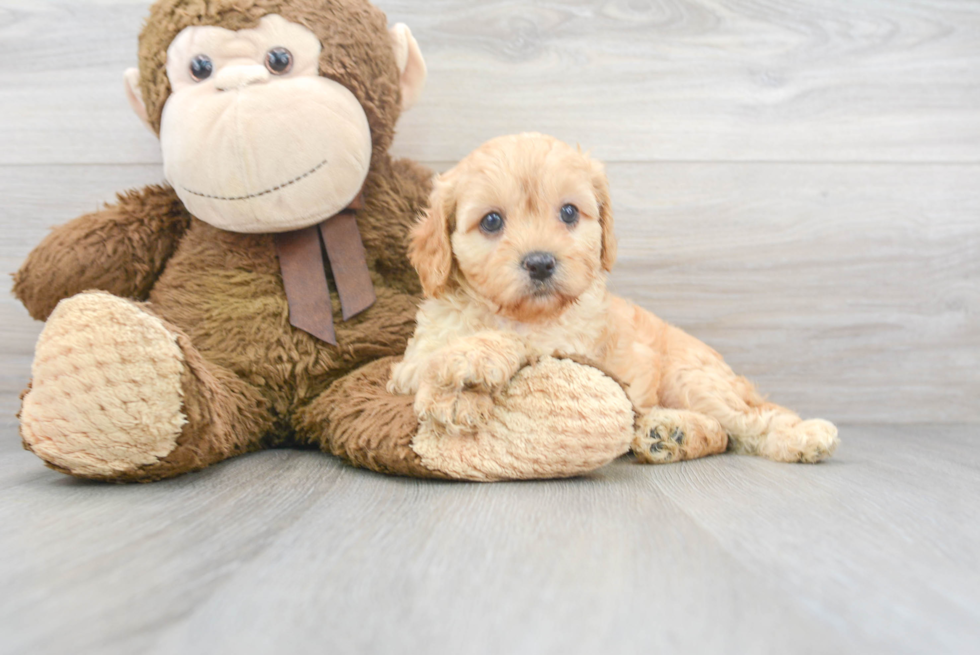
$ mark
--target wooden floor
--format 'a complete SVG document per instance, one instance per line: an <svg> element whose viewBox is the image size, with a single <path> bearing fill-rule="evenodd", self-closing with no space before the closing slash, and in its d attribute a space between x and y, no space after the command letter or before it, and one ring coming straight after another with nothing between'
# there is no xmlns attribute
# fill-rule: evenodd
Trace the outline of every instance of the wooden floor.
<svg viewBox="0 0 980 655"><path fill-rule="evenodd" d="M667 467L641 467L622 460L585 480L480 486L391 479L352 469L318 453L278 451L241 458L196 475L148 486L118 487L78 482L49 471L19 446L15 415L40 328L8 293L0 303L0 653L863 653L980 653L980 107L980 2L959 0L376 0L392 19L410 24L427 58L431 77L421 103L402 120L394 151L443 170L490 136L537 129L580 144L608 163L621 246L613 288L711 343L776 401L843 424L840 455L822 466L791 466L729 455ZM136 39L148 0L0 0L0 273L6 279L49 228L112 200L114 192L162 180L158 143L130 113L122 91L121 70L136 64Z"/></svg>
<svg viewBox="0 0 980 655"><path fill-rule="evenodd" d="M975 653L980 645L980 431L975 427L843 427L844 450L827 465L797 467L731 455L660 468L620 461L587 478L560 482L481 485L394 479L352 469L320 453L275 451L242 458L191 476L149 486L114 487L77 481L43 470L32 455L15 450L13 425L6 425L0 454L0 609L3 653L535 653Z"/></svg>

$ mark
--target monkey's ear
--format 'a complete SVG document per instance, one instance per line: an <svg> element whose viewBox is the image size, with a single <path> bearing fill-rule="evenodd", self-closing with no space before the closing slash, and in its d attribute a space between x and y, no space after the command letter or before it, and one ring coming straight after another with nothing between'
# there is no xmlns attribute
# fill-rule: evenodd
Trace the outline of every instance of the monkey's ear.
<svg viewBox="0 0 980 655"><path fill-rule="evenodd" d="M124 80L127 97L132 108L141 121L152 131L147 112L140 88L140 74L138 69L134 68L128 68L124 74Z"/></svg>
<svg viewBox="0 0 980 655"><path fill-rule="evenodd" d="M390 33L397 63L401 76L400 83L402 100L401 107L402 111L410 109L417 101L420 96L427 77L427 68L417 42L407 25L399 23L390 29Z"/></svg>

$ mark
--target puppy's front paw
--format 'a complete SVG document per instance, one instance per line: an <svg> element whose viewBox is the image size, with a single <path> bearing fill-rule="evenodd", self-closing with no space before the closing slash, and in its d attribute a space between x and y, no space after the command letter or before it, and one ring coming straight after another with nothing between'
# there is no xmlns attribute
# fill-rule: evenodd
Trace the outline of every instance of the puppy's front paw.
<svg viewBox="0 0 980 655"><path fill-rule="evenodd" d="M454 436L475 433L479 427L489 422L494 402L488 393L472 390L455 390L423 384L416 395L414 409L420 421L431 421L445 428L446 432Z"/></svg>
<svg viewBox="0 0 980 655"><path fill-rule="evenodd" d="M494 333L486 333L471 337L442 351L434 357L428 368L428 378L430 383L436 386L455 391L467 390L482 391L490 393L502 389L526 362L526 350L518 339L510 335Z"/></svg>

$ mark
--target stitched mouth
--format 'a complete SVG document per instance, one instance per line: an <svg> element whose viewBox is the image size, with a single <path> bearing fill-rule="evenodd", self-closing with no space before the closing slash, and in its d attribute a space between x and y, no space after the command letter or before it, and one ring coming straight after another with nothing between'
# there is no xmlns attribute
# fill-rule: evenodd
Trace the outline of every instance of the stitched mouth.
<svg viewBox="0 0 980 655"><path fill-rule="evenodd" d="M220 196L198 192L182 186L183 190L193 195L209 199L229 201L235 201L246 200L264 196L276 192L293 185L314 174L328 163L327 160L324 160L313 168L305 173L293 179L261 192L239 196Z"/></svg>

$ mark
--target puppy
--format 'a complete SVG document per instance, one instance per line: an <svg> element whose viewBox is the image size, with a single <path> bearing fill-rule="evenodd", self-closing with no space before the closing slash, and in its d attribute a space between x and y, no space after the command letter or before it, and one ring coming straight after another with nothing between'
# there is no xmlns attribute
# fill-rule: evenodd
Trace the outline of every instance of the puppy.
<svg viewBox="0 0 980 655"><path fill-rule="evenodd" d="M417 329L402 362L394 366L389 392L416 395L415 408L420 419L437 421L454 434L470 433L487 420L495 396L522 367L542 356L558 354L584 356L623 381L639 415L633 449L639 460L652 463L691 459L732 449L781 461L816 462L832 454L838 443L836 427L824 420L803 421L792 411L765 401L745 378L737 376L713 349L630 302L606 292L606 276L617 258L608 182L602 166L579 151L551 137L535 134L501 137L488 142L436 180L429 209L411 235L410 258L418 271L426 298L417 316Z"/></svg>

